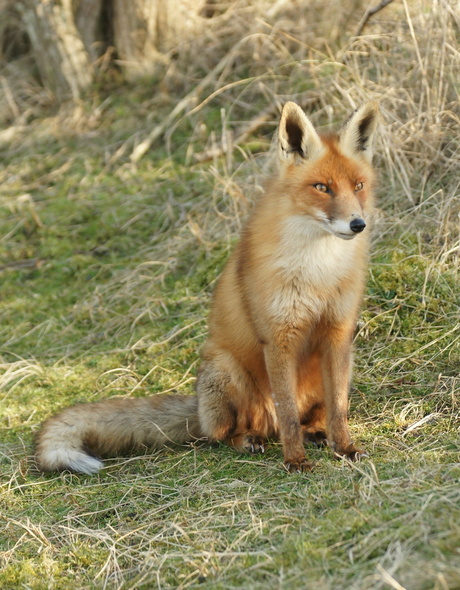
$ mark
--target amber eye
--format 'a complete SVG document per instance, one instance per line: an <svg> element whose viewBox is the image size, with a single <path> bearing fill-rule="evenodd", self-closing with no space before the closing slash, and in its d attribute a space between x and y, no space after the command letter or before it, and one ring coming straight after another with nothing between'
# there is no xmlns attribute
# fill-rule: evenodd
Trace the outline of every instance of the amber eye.
<svg viewBox="0 0 460 590"><path fill-rule="evenodd" d="M313 187L320 192L327 193L329 192L329 189L325 184L321 183L316 183L318 184L314 184Z"/></svg>
<svg viewBox="0 0 460 590"><path fill-rule="evenodd" d="M355 186L354 188L355 192L361 191L362 190L364 186L362 182L358 182Z"/></svg>

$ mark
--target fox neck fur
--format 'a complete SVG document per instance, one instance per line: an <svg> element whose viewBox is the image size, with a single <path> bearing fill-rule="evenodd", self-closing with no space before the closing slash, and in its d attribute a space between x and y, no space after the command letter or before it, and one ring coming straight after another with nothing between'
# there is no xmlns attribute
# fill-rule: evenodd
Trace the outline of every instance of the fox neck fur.
<svg viewBox="0 0 460 590"><path fill-rule="evenodd" d="M338 321L355 313L355 307L360 301L365 279L369 246L369 233L360 236L353 240L345 240L330 233L313 221L305 213L296 213L283 217L280 213L280 205L275 198L267 196L256 211L249 225L247 239L243 240L237 253L240 275L257 287L251 286L250 290L266 294L266 302L257 301L257 310L262 305L273 320L290 323L296 320L317 321L326 311ZM258 248L252 251L250 245L264 243L263 252ZM346 297L346 291L352 291L354 296ZM268 210L261 213L262 207Z"/></svg>

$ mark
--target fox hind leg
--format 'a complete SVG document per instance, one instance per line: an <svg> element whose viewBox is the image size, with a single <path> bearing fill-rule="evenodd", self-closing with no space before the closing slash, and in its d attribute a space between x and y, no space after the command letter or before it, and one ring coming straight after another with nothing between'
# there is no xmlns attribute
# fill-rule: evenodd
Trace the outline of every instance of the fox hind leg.
<svg viewBox="0 0 460 590"><path fill-rule="evenodd" d="M323 447L327 446L327 435L325 430L319 430L306 425L302 425L302 428L304 444L312 444L317 447Z"/></svg>
<svg viewBox="0 0 460 590"><path fill-rule="evenodd" d="M227 444L228 444L239 452L243 452L255 454L260 453L264 454L267 441L265 437L259 432L255 430L251 430L233 435L226 439Z"/></svg>
<svg viewBox="0 0 460 590"><path fill-rule="evenodd" d="M202 431L210 440L223 441L239 452L256 453L263 453L266 445L266 435L252 427L252 414L250 405L247 401L251 398L250 391L251 386L250 379L237 364L229 354L224 353L218 357L204 362L201 367L197 382L199 418Z"/></svg>
<svg viewBox="0 0 460 590"><path fill-rule="evenodd" d="M327 445L326 420L326 415L324 403L318 403L311 407L306 415L302 420L301 426L303 435L304 444L312 444L319 447L323 447Z"/></svg>

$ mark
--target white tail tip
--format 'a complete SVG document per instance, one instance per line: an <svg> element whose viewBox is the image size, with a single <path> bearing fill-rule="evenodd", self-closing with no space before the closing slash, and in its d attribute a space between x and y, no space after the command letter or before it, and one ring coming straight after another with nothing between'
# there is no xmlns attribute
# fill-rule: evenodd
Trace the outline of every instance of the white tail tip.
<svg viewBox="0 0 460 590"><path fill-rule="evenodd" d="M81 451L69 449L57 449L46 453L37 457L38 466L44 471L57 471L68 470L75 473L92 474L96 474L103 466L103 462Z"/></svg>

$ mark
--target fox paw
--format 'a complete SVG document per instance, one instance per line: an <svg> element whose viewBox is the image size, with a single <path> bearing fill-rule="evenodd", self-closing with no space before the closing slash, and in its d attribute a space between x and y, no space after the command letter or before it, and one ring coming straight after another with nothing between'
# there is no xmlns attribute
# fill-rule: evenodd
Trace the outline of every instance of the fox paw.
<svg viewBox="0 0 460 590"><path fill-rule="evenodd" d="M289 473L295 473L308 472L313 470L313 464L304 458L298 461L294 460L290 461L291 460L284 460L284 466L285 470Z"/></svg>
<svg viewBox="0 0 460 590"><path fill-rule="evenodd" d="M237 450L237 451L242 452L254 454L260 453L264 453L265 449L266 439L256 431L250 431L233 436L229 441L229 444Z"/></svg>
<svg viewBox="0 0 460 590"><path fill-rule="evenodd" d="M322 430L312 431L304 430L303 435L303 439L305 444L312 444L317 447L323 447L327 445L327 437L326 432Z"/></svg>
<svg viewBox="0 0 460 590"><path fill-rule="evenodd" d="M364 450L354 446L352 443L348 448L342 451L335 450L334 454L337 459L345 458L353 462L357 462L365 458L369 457L369 454Z"/></svg>

